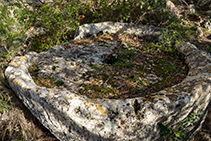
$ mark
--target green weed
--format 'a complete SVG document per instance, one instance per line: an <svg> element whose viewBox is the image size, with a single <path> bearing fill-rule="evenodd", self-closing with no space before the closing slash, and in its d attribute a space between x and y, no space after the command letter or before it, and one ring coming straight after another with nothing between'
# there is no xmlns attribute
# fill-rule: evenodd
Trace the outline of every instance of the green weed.
<svg viewBox="0 0 211 141"><path fill-rule="evenodd" d="M183 132L181 132L176 129L169 129L167 125L165 124L160 124L160 131L161 135L162 135L167 139L171 141L176 141L180 140L185 141L187 140L187 137L185 137ZM195 125L194 121L195 122L198 118L199 120L199 115L200 115L204 114L201 112L197 112L197 114L196 114L193 112L189 114L185 120L180 122L179 124L182 128L183 127L184 130L187 130L185 123L188 123L192 125Z"/></svg>

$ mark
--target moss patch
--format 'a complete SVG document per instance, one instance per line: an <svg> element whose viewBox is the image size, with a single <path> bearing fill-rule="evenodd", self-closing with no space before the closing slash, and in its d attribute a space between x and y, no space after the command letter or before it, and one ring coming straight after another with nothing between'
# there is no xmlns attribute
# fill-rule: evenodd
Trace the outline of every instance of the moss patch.
<svg viewBox="0 0 211 141"><path fill-rule="evenodd" d="M127 98L140 97L138 96L144 97L144 100L153 101L151 94L159 91L167 87L171 87L171 86L181 82L185 78L187 74L188 70L184 61L184 56L175 52L156 52L156 48L149 48L147 43L140 39L136 38L136 40L133 38L121 35L117 37L113 37L113 39L116 39L121 47L115 49L113 54L108 54L103 65L95 64L90 64L94 71L86 73L83 77L86 81L90 81L90 77L94 81L98 80L94 85L90 83L89 85L83 86L83 88L78 91L80 94L85 95L91 98L120 98L124 99ZM121 45L126 39L130 46L126 48ZM104 37L111 36L115 35L103 35L94 40L99 40ZM105 91L106 87L112 88L113 92ZM156 53L149 53L149 50ZM98 83L100 79L101 83Z"/></svg>

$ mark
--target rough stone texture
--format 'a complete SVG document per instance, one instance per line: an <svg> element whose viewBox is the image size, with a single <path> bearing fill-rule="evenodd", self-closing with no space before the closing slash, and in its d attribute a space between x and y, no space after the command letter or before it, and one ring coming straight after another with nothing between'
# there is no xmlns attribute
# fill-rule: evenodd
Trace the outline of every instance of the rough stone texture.
<svg viewBox="0 0 211 141"><path fill-rule="evenodd" d="M75 34L74 39L82 39L82 38L94 36L102 33L117 34L124 34L128 35L135 36L145 39L149 41L158 41L162 38L162 34L157 32L159 31L163 31L164 29L152 26L144 26L127 23L113 22L100 22L102 23L85 24L81 26L79 26Z"/></svg>
<svg viewBox="0 0 211 141"><path fill-rule="evenodd" d="M159 133L159 123L167 124L171 128L179 128L179 122L184 121L188 115L192 113L203 112L194 122L196 127L185 121L187 130L181 129L178 130L184 132L186 137L191 140L200 128L205 118L210 100L211 68L211 58L207 53L199 50L192 44L183 41L178 47L178 51L184 54L187 63L189 67L189 72L187 77L180 83L167 89L152 94L152 102L148 101L146 97L140 97L123 100L118 99L114 100L108 99L90 99L80 95L74 90L68 90L63 87L49 88L37 86L32 79L28 71L29 67L34 63L40 63L40 68L43 68L43 72L39 75L53 75L51 77L64 80L68 84L63 75L69 72L69 80L73 82L74 77L79 77L86 71L91 70L85 63L101 63L105 59L104 54L108 53L112 53L112 44L110 48L90 44L82 46L75 47L69 43L55 47L45 52L38 53L30 52L24 56L19 56L13 59L6 70L5 75L11 87L22 101L46 128L50 130L59 140L64 141L74 140L105 141L110 140L127 141L129 140L140 141L164 140ZM99 33L97 31L88 30L88 27L96 27L92 25L80 26L76 34L76 38L84 38L87 34L92 35ZM52 66L57 64L59 66L54 73L49 73ZM99 30L104 32L104 28L109 32L113 32L109 29L116 28L106 28L102 26ZM114 23L127 26L123 27L118 26L119 30L127 28L128 24ZM140 27L135 29L140 32L147 27ZM152 35L160 35L157 33L152 33ZM77 86L75 83L69 87ZM97 25L108 25L107 23ZM82 27L86 27L84 31ZM71 62L75 65L70 65ZM147 31L146 34L150 36Z"/></svg>
<svg viewBox="0 0 211 141"><path fill-rule="evenodd" d="M172 1L167 1L166 4L167 6L173 14L175 16L179 18L182 16L179 14L179 10L178 9L174 4Z"/></svg>

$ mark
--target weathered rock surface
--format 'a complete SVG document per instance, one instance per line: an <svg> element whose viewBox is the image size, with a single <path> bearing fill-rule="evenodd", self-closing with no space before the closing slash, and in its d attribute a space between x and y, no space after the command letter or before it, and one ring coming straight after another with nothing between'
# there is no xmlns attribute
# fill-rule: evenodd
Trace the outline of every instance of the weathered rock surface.
<svg viewBox="0 0 211 141"><path fill-rule="evenodd" d="M167 1L166 4L167 6L170 10L173 15L179 18L182 16L179 14L179 10L178 9L174 4L172 1Z"/></svg>
<svg viewBox="0 0 211 141"><path fill-rule="evenodd" d="M150 26L144 26L127 23L113 22L100 22L102 23L86 24L79 26L75 34L74 39L80 39L97 35L102 33L115 34L124 34L134 36L136 36L140 38L146 39L146 40L155 42L160 40L161 38L162 40L162 34L157 32L159 31L163 31L164 29L158 27Z"/></svg>
<svg viewBox="0 0 211 141"><path fill-rule="evenodd" d="M34 82L28 71L30 66L34 63L40 64L40 71L39 75L43 76L52 77L59 80L63 80L71 88L78 87L73 78L79 77L85 72L91 70L85 63L102 63L105 59L104 55L108 53L112 53L112 48L117 47L111 43L108 48L101 46L90 44L79 46L74 46L68 42L63 45L56 46L46 52L37 53L30 52L24 56L19 56L13 59L6 70L5 75L11 87L22 101L46 128L50 130L60 141L79 140L88 140L90 141L101 140L105 141L110 140L135 140L140 141L165 140L160 136L159 123L167 124L170 128L180 128L179 122L184 121L187 130L181 129L178 130L184 132L186 137L191 140L200 128L206 115L208 106L210 101L211 81L211 59L208 54L197 49L193 44L182 42L178 47L178 51L186 55L185 59L189 67L189 72L187 77L180 83L167 89L152 94L152 102L148 101L146 97L139 97L125 100L115 99L90 99L77 94L76 89L67 89L61 86L54 88L39 87ZM99 31L111 33L129 29L127 24L119 23L115 23L109 28L110 22L80 26L76 34L76 40L90 35L96 35ZM185 121L186 117L192 113L203 112L194 122L195 126ZM142 33L140 37L145 37L142 31L147 26L139 26L133 29L130 36L139 35L138 33ZM160 34L150 31L153 37L159 38ZM51 69L53 65L59 66L53 73ZM146 31L147 36L150 37L150 33ZM96 25L102 25L98 29ZM118 31L115 29L119 27ZM117 27L113 25L118 25Z"/></svg>

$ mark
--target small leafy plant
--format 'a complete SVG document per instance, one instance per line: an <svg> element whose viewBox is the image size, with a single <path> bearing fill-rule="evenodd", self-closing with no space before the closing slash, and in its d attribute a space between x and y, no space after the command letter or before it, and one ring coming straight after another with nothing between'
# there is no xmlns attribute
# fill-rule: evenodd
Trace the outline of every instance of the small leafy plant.
<svg viewBox="0 0 211 141"><path fill-rule="evenodd" d="M177 140L186 141L187 139L187 137L185 137L184 133L179 131L176 129L169 129L167 125L165 124L160 124L160 134L164 136L167 139L171 141L179 141ZM187 130L185 123L192 124L190 125L195 125L194 120L195 122L198 118L199 120L199 115L200 115L204 114L201 112L197 112L197 114L196 114L193 112L189 114L185 120L186 121L182 121L178 124L182 127L183 127L184 130Z"/></svg>
<svg viewBox="0 0 211 141"><path fill-rule="evenodd" d="M54 70L58 67L60 66L54 66L53 65L52 70Z"/></svg>
<svg viewBox="0 0 211 141"><path fill-rule="evenodd" d="M60 86L64 84L64 82L62 81L57 81L54 83L58 86Z"/></svg>

